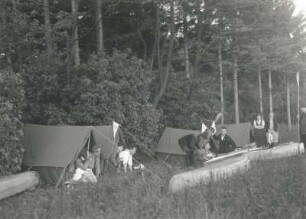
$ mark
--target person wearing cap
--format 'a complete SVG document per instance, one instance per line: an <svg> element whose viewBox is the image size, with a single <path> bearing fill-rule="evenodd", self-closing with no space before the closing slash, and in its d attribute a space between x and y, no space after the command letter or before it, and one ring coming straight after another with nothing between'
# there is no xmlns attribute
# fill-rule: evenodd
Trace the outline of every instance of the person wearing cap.
<svg viewBox="0 0 306 219"><path fill-rule="evenodd" d="M234 151L237 147L235 143L231 137L227 134L227 130L225 126L221 127L221 134L220 134L216 136L214 134L213 138L218 141L219 147L219 153L228 153Z"/></svg>

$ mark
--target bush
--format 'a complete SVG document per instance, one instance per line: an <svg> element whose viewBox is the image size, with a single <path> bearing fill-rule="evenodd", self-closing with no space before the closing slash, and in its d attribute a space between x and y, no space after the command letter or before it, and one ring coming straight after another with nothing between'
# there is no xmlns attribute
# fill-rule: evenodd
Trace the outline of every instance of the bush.
<svg viewBox="0 0 306 219"><path fill-rule="evenodd" d="M10 71L2 70L0 73L0 139L0 175L3 175L19 171L23 152L23 149L21 144L22 130L22 123L20 122L21 116L21 112L23 100L23 92L21 79L20 75Z"/></svg>
<svg viewBox="0 0 306 219"><path fill-rule="evenodd" d="M149 89L151 81L151 76L148 68L142 60L132 55L129 51L125 52L114 51L112 55L98 56L100 55L92 55L88 62L83 64L79 67L68 70L65 66L57 65L51 65L39 66L39 64L35 64L35 68L28 69L25 75L26 87L26 95L27 107L25 111L26 122L31 122L43 124L61 124L84 125L103 125L111 124L112 120L116 121L122 125L127 141L130 145L147 148L156 141L159 121L159 112L152 107L149 102Z"/></svg>

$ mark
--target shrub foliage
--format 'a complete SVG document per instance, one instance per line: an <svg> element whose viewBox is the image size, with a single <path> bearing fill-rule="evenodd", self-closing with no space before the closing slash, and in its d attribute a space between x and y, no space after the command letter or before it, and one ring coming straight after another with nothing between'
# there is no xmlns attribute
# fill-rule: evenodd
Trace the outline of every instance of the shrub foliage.
<svg viewBox="0 0 306 219"><path fill-rule="evenodd" d="M23 152L21 141L22 133L21 114L21 110L23 103L23 94L22 81L20 75L12 72L13 71L2 70L0 73L0 139L0 175L8 174L19 170Z"/></svg>

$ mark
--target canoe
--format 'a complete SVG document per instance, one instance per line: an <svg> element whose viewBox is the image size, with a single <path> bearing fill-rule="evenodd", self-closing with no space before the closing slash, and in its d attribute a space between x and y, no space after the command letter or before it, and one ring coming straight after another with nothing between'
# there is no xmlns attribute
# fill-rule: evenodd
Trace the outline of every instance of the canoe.
<svg viewBox="0 0 306 219"><path fill-rule="evenodd" d="M221 160L228 159L239 156L243 154L246 154L250 152L262 150L262 148L251 148L249 149L244 149L235 151L228 153L223 154L219 154L218 157L212 159L205 162L205 164L211 163Z"/></svg>
<svg viewBox="0 0 306 219"><path fill-rule="evenodd" d="M0 200L15 195L33 187L39 183L39 177L37 172L33 171L30 171L22 173L7 176L0 178Z"/></svg>
<svg viewBox="0 0 306 219"><path fill-rule="evenodd" d="M284 144L274 147L270 149L264 149L247 153L247 155L250 161L256 160L269 159L273 159L285 157L288 157L296 155L300 153L304 153L304 147L303 143L295 143L291 142L291 143Z"/></svg>
<svg viewBox="0 0 306 219"><path fill-rule="evenodd" d="M207 183L212 180L216 181L223 178L233 175L236 171L244 171L248 170L250 166L250 162L247 156L242 153L237 154L229 159L223 159L217 160L213 162L205 163L204 167L185 172L174 175L170 180L169 184L169 188L170 192L176 192L186 188L192 187L202 183Z"/></svg>

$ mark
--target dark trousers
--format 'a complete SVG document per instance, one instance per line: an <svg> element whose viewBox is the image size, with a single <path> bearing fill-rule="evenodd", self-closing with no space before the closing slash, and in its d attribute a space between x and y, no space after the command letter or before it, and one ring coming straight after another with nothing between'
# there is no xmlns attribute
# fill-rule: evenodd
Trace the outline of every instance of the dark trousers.
<svg viewBox="0 0 306 219"><path fill-rule="evenodd" d="M186 165L189 166L194 166L196 163L196 152L193 150L187 150L186 153L186 158L185 156L186 161Z"/></svg>
<svg viewBox="0 0 306 219"><path fill-rule="evenodd" d="M302 134L300 137L300 141L304 144L304 148L306 148L306 134Z"/></svg>
<svg viewBox="0 0 306 219"><path fill-rule="evenodd" d="M270 143L268 143L268 147L271 148L275 147L274 146L274 142Z"/></svg>

